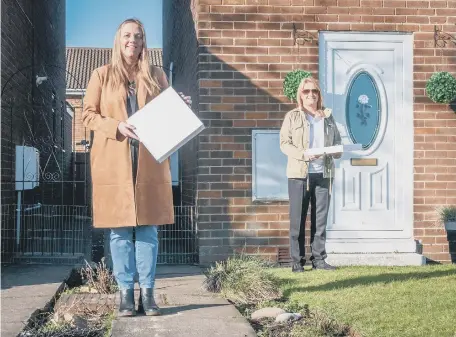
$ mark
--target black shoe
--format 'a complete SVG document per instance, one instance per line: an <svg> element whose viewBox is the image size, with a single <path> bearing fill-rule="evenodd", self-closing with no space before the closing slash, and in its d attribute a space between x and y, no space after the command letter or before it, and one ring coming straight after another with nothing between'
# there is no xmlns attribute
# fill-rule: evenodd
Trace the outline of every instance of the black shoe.
<svg viewBox="0 0 456 337"><path fill-rule="evenodd" d="M153 290L152 288L141 288L140 291L140 295L138 308L138 312L143 313L149 316L155 316L160 315L160 310L154 299Z"/></svg>
<svg viewBox="0 0 456 337"><path fill-rule="evenodd" d="M316 260L312 261L312 268L318 270L325 270L332 271L336 270L336 267L330 265L323 260L315 262L315 261Z"/></svg>
<svg viewBox="0 0 456 337"><path fill-rule="evenodd" d="M123 317L129 316L133 316L136 314L135 309L134 293L134 289L129 289L125 290L120 290L120 303L119 307L118 316Z"/></svg>
<svg viewBox="0 0 456 337"><path fill-rule="evenodd" d="M306 259L302 258L301 257L300 264L303 268L304 267L306 263Z"/></svg>
<svg viewBox="0 0 456 337"><path fill-rule="evenodd" d="M292 268L292 272L304 272L303 264L302 266L301 263L296 263L294 264L293 264Z"/></svg>

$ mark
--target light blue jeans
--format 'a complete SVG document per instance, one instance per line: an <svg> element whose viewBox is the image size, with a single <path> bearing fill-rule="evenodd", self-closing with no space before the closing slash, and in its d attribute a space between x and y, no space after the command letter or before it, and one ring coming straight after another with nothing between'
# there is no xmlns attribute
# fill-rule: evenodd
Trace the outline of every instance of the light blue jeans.
<svg viewBox="0 0 456 337"><path fill-rule="evenodd" d="M121 290L133 289L135 276L137 271L139 278L139 285L143 288L154 288L158 250L158 226L152 225L135 226L135 245L133 242L133 227L112 228L110 235L110 244L113 266L113 273L118 285Z"/></svg>

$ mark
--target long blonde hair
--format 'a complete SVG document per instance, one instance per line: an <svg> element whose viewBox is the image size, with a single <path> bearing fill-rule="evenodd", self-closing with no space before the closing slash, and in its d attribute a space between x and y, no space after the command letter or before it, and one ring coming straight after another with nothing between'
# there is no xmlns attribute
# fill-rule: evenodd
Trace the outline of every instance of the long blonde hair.
<svg viewBox="0 0 456 337"><path fill-rule="evenodd" d="M158 81L156 75L151 73L149 57L147 50L146 36L144 26L140 20L134 18L130 18L122 22L119 26L116 32L112 52L111 63L109 69L109 74L108 81L110 81L113 89L126 88L128 83L128 77L127 66L121 51L121 30L124 25L128 23L135 23L140 27L142 35L142 43L143 41L142 49L138 57L138 61L135 66L136 78L137 82L142 82L150 94L157 94L160 90L160 86Z"/></svg>
<svg viewBox="0 0 456 337"><path fill-rule="evenodd" d="M302 80L298 88L297 93L297 101L299 109L302 110L303 108L303 102L301 96L301 94L304 89L305 84L309 83L313 83L318 90L319 92L319 98L317 104L317 110L319 111L323 110L323 100L321 92L321 88L320 88L318 80L317 80L312 77L307 77Z"/></svg>

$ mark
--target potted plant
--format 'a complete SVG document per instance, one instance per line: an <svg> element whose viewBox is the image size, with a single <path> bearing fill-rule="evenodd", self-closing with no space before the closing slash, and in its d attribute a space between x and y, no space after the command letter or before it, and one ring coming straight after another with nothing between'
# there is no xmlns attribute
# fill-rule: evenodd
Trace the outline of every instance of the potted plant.
<svg viewBox="0 0 456 337"><path fill-rule="evenodd" d="M292 101L296 102L296 96L298 88L303 78L311 77L311 73L303 70L298 69L287 73L283 83L283 87L284 95Z"/></svg>
<svg viewBox="0 0 456 337"><path fill-rule="evenodd" d="M449 104L453 102L456 98L456 78L448 72L435 72L426 83L426 94L432 101L436 103Z"/></svg>
<svg viewBox="0 0 456 337"><path fill-rule="evenodd" d="M447 232L450 231L456 231L456 206L442 206L439 210L439 214L441 222L444 223L445 228Z"/></svg>

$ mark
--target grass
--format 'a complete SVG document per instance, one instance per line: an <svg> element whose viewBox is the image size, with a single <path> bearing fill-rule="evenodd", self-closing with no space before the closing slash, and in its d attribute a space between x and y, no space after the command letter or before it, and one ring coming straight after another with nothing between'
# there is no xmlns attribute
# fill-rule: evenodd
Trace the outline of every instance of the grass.
<svg viewBox="0 0 456 337"><path fill-rule="evenodd" d="M112 333L112 323L115 318L115 314L113 311L111 314L107 315L103 324L105 332L104 337L110 337Z"/></svg>
<svg viewBox="0 0 456 337"><path fill-rule="evenodd" d="M347 324L363 337L456 337L456 331L456 266L448 265L438 266L408 267L350 267L340 268L337 272L314 271L308 271L298 274L291 273L290 269L276 269L268 270L279 280L284 296L289 303L307 303L311 311L316 311L329 316L338 322Z"/></svg>
<svg viewBox="0 0 456 337"><path fill-rule="evenodd" d="M219 293L226 298L236 304L241 305L257 303L262 301L280 298L281 294L278 290L278 285L274 277L267 272L268 268L268 264L260 258L241 253L228 258L226 261L219 262L205 271L206 278L203 284L204 289L211 292Z"/></svg>

